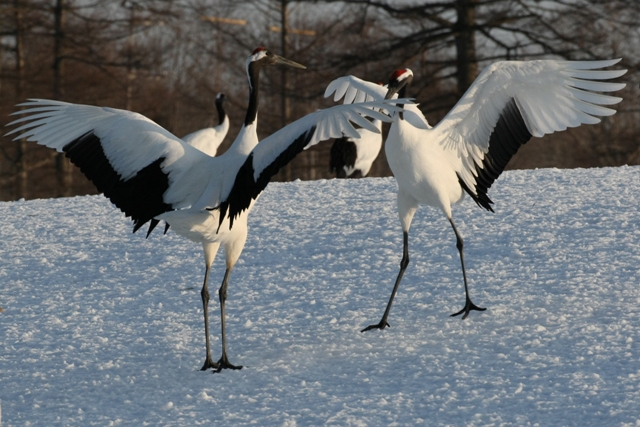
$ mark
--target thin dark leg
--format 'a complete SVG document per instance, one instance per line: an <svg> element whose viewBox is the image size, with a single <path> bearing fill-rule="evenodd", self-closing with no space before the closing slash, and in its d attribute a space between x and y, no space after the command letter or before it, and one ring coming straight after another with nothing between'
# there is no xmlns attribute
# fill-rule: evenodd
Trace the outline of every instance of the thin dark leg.
<svg viewBox="0 0 640 427"><path fill-rule="evenodd" d="M222 284L219 290L219 297L221 308L222 346L222 356L218 362L217 372L219 372L223 369L242 369L242 366L237 366L230 364L227 357L226 348L226 335L225 328L226 330L225 311L225 304L227 296L227 288L229 275L232 269L228 267L225 273L224 279Z"/></svg>
<svg viewBox="0 0 640 427"><path fill-rule="evenodd" d="M461 261L464 283L465 288L466 300L465 307L460 311L451 315L453 317L457 316L464 313L462 319L467 318L471 310L483 311L487 308L481 308L476 306L471 300L469 294L466 274L463 249L464 244L462 239L452 219L449 219L455 233L457 241L457 248L459 251Z"/></svg>
<svg viewBox="0 0 640 427"><path fill-rule="evenodd" d="M201 296L203 304L206 341L206 358L203 366L200 370L206 370L210 368L218 369L218 364L212 361L210 347L210 341L208 315L208 305L210 297L208 289L208 280L210 268L207 265L206 269L204 283L201 292Z"/></svg>
<svg viewBox="0 0 640 427"><path fill-rule="evenodd" d="M387 321L389 315L393 300L395 296L401 280L405 270L409 264L408 241L408 232L404 231L403 234L403 256L400 265L400 270L398 275L393 289L385 311L383 316L381 320L378 324L371 325L360 331L363 332L373 329L383 329L390 326Z"/></svg>

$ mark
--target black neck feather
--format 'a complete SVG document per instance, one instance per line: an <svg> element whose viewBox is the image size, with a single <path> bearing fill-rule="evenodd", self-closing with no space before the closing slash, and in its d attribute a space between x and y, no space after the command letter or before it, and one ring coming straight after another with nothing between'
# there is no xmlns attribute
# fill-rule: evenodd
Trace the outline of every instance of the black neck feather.
<svg viewBox="0 0 640 427"><path fill-rule="evenodd" d="M250 96L249 103L244 123L245 126L248 126L256 121L258 109L259 99L259 78L260 66L258 62L252 62L248 68L248 74L250 85Z"/></svg>
<svg viewBox="0 0 640 427"><path fill-rule="evenodd" d="M405 98L406 96L407 90L408 92L409 83L407 83L399 90L398 94L398 98Z"/></svg>
<svg viewBox="0 0 640 427"><path fill-rule="evenodd" d="M222 98L216 100L216 107L218 114L218 120L219 124L222 124L225 118L226 114L223 104L224 102Z"/></svg>
<svg viewBox="0 0 640 427"><path fill-rule="evenodd" d="M406 95L410 82L407 82L406 84L402 86L400 90L398 92L398 98L406 98ZM403 116L404 110L404 104L396 104L402 109L399 113L400 120L404 120L404 114Z"/></svg>

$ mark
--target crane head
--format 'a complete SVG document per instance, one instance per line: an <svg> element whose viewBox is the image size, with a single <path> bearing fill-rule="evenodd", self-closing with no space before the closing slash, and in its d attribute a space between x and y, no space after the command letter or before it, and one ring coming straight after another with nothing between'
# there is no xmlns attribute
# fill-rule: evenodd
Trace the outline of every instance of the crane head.
<svg viewBox="0 0 640 427"><path fill-rule="evenodd" d="M216 95L215 103L217 104L221 104L227 100L226 97L225 93L221 92Z"/></svg>
<svg viewBox="0 0 640 427"><path fill-rule="evenodd" d="M252 53L247 60L247 65L248 67L253 64L254 66L258 66L283 65L301 69L306 69L305 66L280 56L274 54L264 47L257 47Z"/></svg>
<svg viewBox="0 0 640 427"><path fill-rule="evenodd" d="M413 72L409 69L400 69L393 72L390 77L388 87L388 91L384 99L391 99L397 92L401 98L405 97L404 93L400 93L401 89L404 92L411 83L413 79Z"/></svg>

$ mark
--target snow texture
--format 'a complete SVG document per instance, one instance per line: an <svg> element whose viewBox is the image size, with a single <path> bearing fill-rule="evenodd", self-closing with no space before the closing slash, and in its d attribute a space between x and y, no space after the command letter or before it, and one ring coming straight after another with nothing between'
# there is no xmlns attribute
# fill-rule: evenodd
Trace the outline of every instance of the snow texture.
<svg viewBox="0 0 640 427"><path fill-rule="evenodd" d="M436 425L475 426L640 426L640 267L639 166L582 170L513 171L505 173L490 192L497 206L495 215L479 209L469 198L454 208L454 217L464 237L472 300L488 309L463 321L448 316L464 304L463 282L453 233L442 212L422 206L410 231L410 263L389 318L391 329L360 333L360 329L380 319L399 267L402 237L395 205L395 182L391 177L270 184L250 216L250 231L244 253L232 273L227 303L229 359L245 369L217 374L198 371L204 360L204 337L200 290L205 267L201 247L175 235L131 233L132 224L102 196L0 203L0 387L2 426L80 426L143 425L374 426ZM220 354L218 298L211 303L212 349L215 360ZM220 253L211 275L214 284L221 282L225 264Z"/></svg>

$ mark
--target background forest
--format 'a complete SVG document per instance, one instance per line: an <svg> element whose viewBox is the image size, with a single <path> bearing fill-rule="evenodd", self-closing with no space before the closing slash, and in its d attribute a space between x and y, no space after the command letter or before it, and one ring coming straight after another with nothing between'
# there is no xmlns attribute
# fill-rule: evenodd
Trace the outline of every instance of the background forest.
<svg viewBox="0 0 640 427"><path fill-rule="evenodd" d="M2 0L0 11L0 125L6 124L16 104L28 98L46 98L139 111L180 137L217 121L214 104L216 93L225 92L232 127L219 153L229 147L241 125L248 99L245 59L259 45L307 66L307 71L275 68L263 73L259 132L263 137L305 114L333 104L322 96L326 85L335 78L349 73L371 81L386 81L393 70L409 66L415 75L411 96L416 98L429 121L436 124L449 110L486 64L501 59L521 60L540 58L590 59L623 58L620 66L629 70L622 80L628 83L616 115L595 126L586 126L528 142L509 163L510 168L609 166L640 163L639 59L640 31L640 2L633 0L503 0L381 1L370 0L324 1L248 0ZM0 139L0 200L95 193L95 189L68 160L30 142ZM328 155L331 143L323 143L301 154L277 176L276 180L330 178ZM372 176L391 175L382 151L371 171Z"/></svg>

